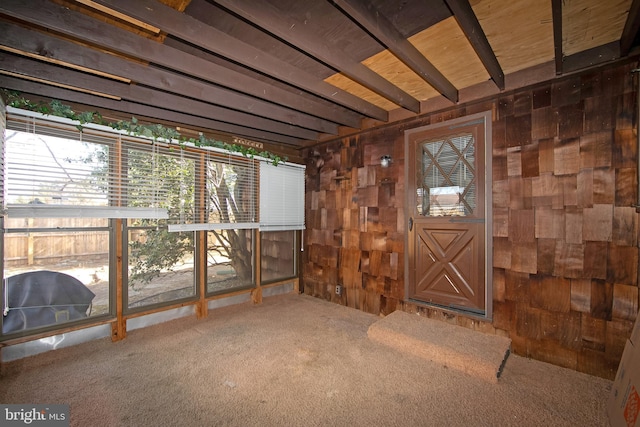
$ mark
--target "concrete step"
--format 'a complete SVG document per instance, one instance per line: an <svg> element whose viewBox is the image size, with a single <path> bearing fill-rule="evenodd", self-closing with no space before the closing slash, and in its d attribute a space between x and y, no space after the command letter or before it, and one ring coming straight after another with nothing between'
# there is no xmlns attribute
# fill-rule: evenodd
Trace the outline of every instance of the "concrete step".
<svg viewBox="0 0 640 427"><path fill-rule="evenodd" d="M491 335L448 323L400 311L395 311L371 325L368 329L368 336L371 340L398 350L442 365L446 367L459 370L473 376L479 377L491 382L497 382L510 352L511 339L505 337Z"/></svg>

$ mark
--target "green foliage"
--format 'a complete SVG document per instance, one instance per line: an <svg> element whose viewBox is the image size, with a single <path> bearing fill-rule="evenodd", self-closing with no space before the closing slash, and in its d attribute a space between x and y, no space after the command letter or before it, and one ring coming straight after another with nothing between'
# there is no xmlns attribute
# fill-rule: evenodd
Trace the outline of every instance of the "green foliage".
<svg viewBox="0 0 640 427"><path fill-rule="evenodd" d="M187 142L199 147L214 147L241 154L250 158L258 156L271 160L274 165L286 160L273 153L211 139L201 133L198 138L187 139L174 128L168 128L158 124L144 124L134 117L130 121L106 122L99 112L77 112L56 99L48 103L31 101L17 93L1 89L8 106L66 118L79 122L77 127L81 132L85 124L90 123L104 125L131 135L166 141L177 141L181 149ZM130 206L136 206L136 199L143 203L150 198L141 192L147 186L135 184L137 180L143 182L153 175L158 187L173 189L160 205L168 210L170 219L182 216L192 219L195 213L191 211L196 190L194 185L180 186L184 182L195 182L194 170L186 164L178 163L178 159L170 156L158 156L153 163L150 157L132 149L128 154L129 170ZM136 226L151 226L140 240L134 239L130 244L130 286L143 285L179 264L187 254L194 253L194 233L169 232L165 226L159 228L154 220L139 220ZM230 265L241 280L250 280L252 273L252 255L247 230L231 230L211 233L216 236L209 244L208 250L228 260L225 264ZM233 169L227 177L220 169L218 179L208 176L207 196L225 223L232 216L236 217L244 208L238 186L232 185L235 180L248 178L235 175ZM96 161L108 168L107 151L95 151L88 156L76 160L85 163ZM94 185L106 187L107 169L97 169L92 177Z"/></svg>
<svg viewBox="0 0 640 427"><path fill-rule="evenodd" d="M19 92L2 89L1 93L7 104L12 107L37 112L46 115L50 115L67 118L80 123L76 126L81 132L85 124L97 124L107 126L117 130L125 131L130 135L168 141L176 141L182 146L186 143L191 143L199 147L213 147L223 149L227 151L241 154L246 157L251 158L258 156L268 159L276 166L287 159L267 151L258 151L252 147L226 143L218 140L208 138L200 132L199 138L185 138L176 128L168 128L160 124L142 124L134 116L130 121L106 122L100 113L88 111L77 113L69 106L58 100L53 100L48 103L31 101L22 96Z"/></svg>
<svg viewBox="0 0 640 427"><path fill-rule="evenodd" d="M193 233L184 233L170 232L165 228L159 228L154 230L148 230L146 233L146 242L138 241L134 241L130 243L130 252L133 263L131 266L130 278L130 285L133 287L135 283L146 283L159 276L164 271L170 270L181 261L184 255L193 251Z"/></svg>

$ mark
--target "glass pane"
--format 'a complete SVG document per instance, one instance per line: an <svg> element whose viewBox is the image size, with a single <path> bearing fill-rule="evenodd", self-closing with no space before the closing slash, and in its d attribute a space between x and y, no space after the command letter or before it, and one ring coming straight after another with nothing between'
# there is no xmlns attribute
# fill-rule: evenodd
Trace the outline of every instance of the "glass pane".
<svg viewBox="0 0 640 427"><path fill-rule="evenodd" d="M207 233L207 293L223 293L230 290L250 287L254 286L253 271L253 244L252 240L253 230L248 229L244 230L214 230Z"/></svg>
<svg viewBox="0 0 640 427"><path fill-rule="evenodd" d="M128 271L127 307L132 308L167 303L180 299L196 296L194 265L194 232L169 232L165 226L147 229L128 229L128 246L129 250Z"/></svg>
<svg viewBox="0 0 640 427"><path fill-rule="evenodd" d="M243 223L256 221L256 202L257 198L255 180L256 171L253 167L253 163L231 164L218 161L208 161L206 169L206 185L208 199L206 205L206 222L213 223Z"/></svg>
<svg viewBox="0 0 640 427"><path fill-rule="evenodd" d="M261 232L261 279L263 283L276 281L294 277L296 260L295 251L295 231L277 231L273 232Z"/></svg>
<svg viewBox="0 0 640 427"><path fill-rule="evenodd" d="M105 177L108 170L109 149L107 145L91 142L92 137L82 141L81 133L70 134L68 138L51 136L17 131L7 131L6 140L6 197L7 203L14 204L108 206L108 188Z"/></svg>
<svg viewBox="0 0 640 427"><path fill-rule="evenodd" d="M460 216L473 214L476 206L475 149L475 142L472 134L465 134L433 141L427 141L419 145L420 154L417 158L417 182L416 207L419 215L428 216Z"/></svg>
<svg viewBox="0 0 640 427"><path fill-rule="evenodd" d="M195 160L181 156L182 150L174 153L159 153L154 151L135 149L129 149L127 160L127 178L126 199L129 207L153 207L167 209L171 223L192 221L194 216L195 178Z"/></svg>
<svg viewBox="0 0 640 427"><path fill-rule="evenodd" d="M4 283L6 300L3 304L4 315L2 332L5 334L55 325L59 325L95 316L110 314L109 272L109 230L98 230L56 229L50 227L99 227L107 222L102 219L64 218L48 219L44 218L30 219L8 219L4 242Z"/></svg>

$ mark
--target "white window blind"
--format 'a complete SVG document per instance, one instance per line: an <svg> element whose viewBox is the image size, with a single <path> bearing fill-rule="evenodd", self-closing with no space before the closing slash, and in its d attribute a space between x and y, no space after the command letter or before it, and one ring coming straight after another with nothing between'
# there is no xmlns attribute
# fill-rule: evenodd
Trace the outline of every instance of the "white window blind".
<svg viewBox="0 0 640 427"><path fill-rule="evenodd" d="M6 134L6 198L10 217L86 217L152 219L166 219L170 231L258 228L258 166L257 161L209 147L203 148L134 137L118 133L104 126L86 125L81 133L73 121L10 108Z"/></svg>
<svg viewBox="0 0 640 427"><path fill-rule="evenodd" d="M4 215L5 213L4 195L5 177L4 171L5 169L4 165L5 165L4 149L5 143L6 119L6 108L3 100L0 96L0 215Z"/></svg>
<svg viewBox="0 0 640 427"><path fill-rule="evenodd" d="M280 164L276 166L263 161L260 165L260 231L301 230L305 227L304 203L305 193L305 167L300 165L286 164Z"/></svg>
<svg viewBox="0 0 640 427"><path fill-rule="evenodd" d="M127 175L127 169L123 167L123 137L118 133L85 128L81 133L72 121L58 118L50 120L31 112L27 115L11 113L7 118L5 154L6 170L5 181L5 194L9 217L92 217L115 218L167 218L167 211L159 205L166 197L163 188L154 185L158 169L155 165L158 156L149 155L148 161L152 166L151 172L142 180L131 180Z"/></svg>
<svg viewBox="0 0 640 427"><path fill-rule="evenodd" d="M182 197L180 207L175 216L170 212L171 223L168 231L218 230L223 229L243 229L258 228L258 214L257 205L258 193L256 161L247 158L207 149L198 151L184 149L181 154L185 160L194 162L194 168L193 180L189 175L185 174L180 185Z"/></svg>

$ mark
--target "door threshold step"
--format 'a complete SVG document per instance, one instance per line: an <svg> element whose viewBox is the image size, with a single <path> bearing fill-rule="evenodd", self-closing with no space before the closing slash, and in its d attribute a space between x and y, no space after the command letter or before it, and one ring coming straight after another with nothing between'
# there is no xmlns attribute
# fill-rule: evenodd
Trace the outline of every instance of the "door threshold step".
<svg viewBox="0 0 640 427"><path fill-rule="evenodd" d="M399 311L395 311L372 324L368 329L368 338L375 342L382 344L408 354L419 357L491 382L497 382L508 357L510 353L511 342L509 338L495 335L491 335L441 321Z"/></svg>

